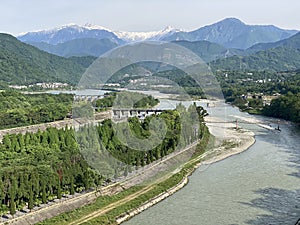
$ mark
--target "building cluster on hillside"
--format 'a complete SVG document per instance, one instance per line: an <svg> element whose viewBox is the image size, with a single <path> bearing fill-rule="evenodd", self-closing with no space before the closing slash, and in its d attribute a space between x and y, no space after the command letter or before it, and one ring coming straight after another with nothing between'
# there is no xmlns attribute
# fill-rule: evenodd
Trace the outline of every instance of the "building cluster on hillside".
<svg viewBox="0 0 300 225"><path fill-rule="evenodd" d="M15 89L26 89L32 87L39 87L47 89L52 89L68 87L69 85L66 83L55 82L51 83L39 83L28 85L29 86L23 85L11 85L8 87Z"/></svg>
<svg viewBox="0 0 300 225"><path fill-rule="evenodd" d="M249 93L241 95L241 98L246 100L253 99L257 99L262 100L264 106L266 105L270 105L271 101L274 99L278 98L281 95L278 93L276 93L272 95L265 95L262 93Z"/></svg>
<svg viewBox="0 0 300 225"><path fill-rule="evenodd" d="M28 87L24 85L9 85L10 88L22 90L20 89L25 89Z"/></svg>
<svg viewBox="0 0 300 225"><path fill-rule="evenodd" d="M31 85L29 85L29 87L38 86L38 87L47 88L61 88L66 87L69 85L66 83L55 82L51 83L38 83Z"/></svg>

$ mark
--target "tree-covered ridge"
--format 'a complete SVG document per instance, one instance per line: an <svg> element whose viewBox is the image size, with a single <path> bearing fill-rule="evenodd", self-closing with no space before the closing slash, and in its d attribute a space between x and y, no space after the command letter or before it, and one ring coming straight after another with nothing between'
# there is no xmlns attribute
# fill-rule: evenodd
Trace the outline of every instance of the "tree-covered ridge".
<svg viewBox="0 0 300 225"><path fill-rule="evenodd" d="M97 111L102 111L112 107L117 108L151 108L158 104L159 100L150 95L146 95L142 93L132 92L109 92L111 93L106 93L104 98L98 99L92 103L97 109Z"/></svg>
<svg viewBox="0 0 300 225"><path fill-rule="evenodd" d="M166 111L159 115L153 115L140 122L137 118L132 118L128 121L130 129L138 138L146 139L150 136L149 129L150 120L156 117L164 120L167 126L167 132L161 143L149 151L138 151L129 147L120 141L113 128L113 121L107 120L96 126L85 126L76 131L71 128L60 129L50 128L43 132L20 134L12 134L4 136L0 148L0 162L1 166L0 175L0 210L2 215L8 211L13 215L18 210L25 208L31 209L35 206L55 198L60 198L65 194L73 194L77 192L101 185L104 179L109 180L123 175L127 176L128 172L157 160L174 151L177 146L183 147L202 137L205 126L202 122L206 112L200 107L192 106L187 110L181 105L175 110ZM104 158L108 153L124 164L113 161L108 158ZM96 167L103 162L106 166ZM195 127L197 120L200 125Z"/></svg>
<svg viewBox="0 0 300 225"><path fill-rule="evenodd" d="M30 84L40 82L67 82L75 85L79 80L84 71L84 67L81 65L71 60L44 52L30 45L21 42L12 36L7 34L0 34L0 81L3 81L9 84Z"/></svg>
<svg viewBox="0 0 300 225"><path fill-rule="evenodd" d="M41 123L50 122L63 119L71 112L73 99L73 95L67 94L60 94L56 95L50 94L22 94L18 92L14 91L4 91L0 93L0 129L20 126L31 125Z"/></svg>
<svg viewBox="0 0 300 225"><path fill-rule="evenodd" d="M72 40L62 43L55 44L51 44L43 42L26 42L29 44L49 53L64 57L77 56L93 56L98 57L108 51L118 46L118 44L108 39L85 38L79 38L81 39L76 39Z"/></svg>
<svg viewBox="0 0 300 225"><path fill-rule="evenodd" d="M216 43L211 42L207 41L173 41L172 43L180 45L190 50L200 57L200 59L207 63L218 59L222 59L230 56L237 55L242 55L244 54L244 50L226 48L223 46Z"/></svg>
<svg viewBox="0 0 300 225"><path fill-rule="evenodd" d="M253 70L260 71L277 71L294 70L300 68L300 50L298 49L290 48L281 46L271 49L265 51L261 51L251 55L247 56L234 56L224 59L220 59L215 61L211 63L212 68L216 70L219 69L241 71Z"/></svg>
<svg viewBox="0 0 300 225"><path fill-rule="evenodd" d="M159 91L163 93L176 94L186 94L190 95L204 98L205 96L203 90L200 88L198 83L194 80L192 76L188 74L184 71L172 65L167 64L159 62L139 62L127 66L118 71L109 78L108 83L118 83L121 87L125 87L130 89L139 90L155 90ZM204 64L204 68L206 67Z"/></svg>
<svg viewBox="0 0 300 225"><path fill-rule="evenodd" d="M262 43L256 44L246 50L247 53L249 54L265 50L282 46L285 47L298 49L300 45L300 32L297 33L289 38L281 40L282 41L267 43Z"/></svg>
<svg viewBox="0 0 300 225"><path fill-rule="evenodd" d="M211 63L212 68L215 70L247 71L251 70L254 71L280 71L295 70L300 68L300 32L293 36L284 40L274 43L258 44L244 51L244 53L223 59L219 59Z"/></svg>

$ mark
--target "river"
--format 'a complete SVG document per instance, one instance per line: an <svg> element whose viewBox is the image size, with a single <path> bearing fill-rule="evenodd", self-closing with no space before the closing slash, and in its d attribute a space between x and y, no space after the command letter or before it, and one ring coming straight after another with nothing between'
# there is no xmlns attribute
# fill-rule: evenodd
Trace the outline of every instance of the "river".
<svg viewBox="0 0 300 225"><path fill-rule="evenodd" d="M190 178L188 185L170 197L129 220L123 225L213 225L217 224L228 225L265 225L269 224L276 225L294 225L300 216L300 128L288 123L281 125L281 132L265 129L255 124L244 124L243 127L254 132L256 136L256 143L244 152L208 166L204 165L199 167ZM215 108L208 108L209 114L223 119L232 120L236 118L253 119L272 123L277 120L258 116L251 116L245 113L241 113L237 109L225 104L218 104ZM176 101L161 100L160 108L165 108L176 105Z"/></svg>

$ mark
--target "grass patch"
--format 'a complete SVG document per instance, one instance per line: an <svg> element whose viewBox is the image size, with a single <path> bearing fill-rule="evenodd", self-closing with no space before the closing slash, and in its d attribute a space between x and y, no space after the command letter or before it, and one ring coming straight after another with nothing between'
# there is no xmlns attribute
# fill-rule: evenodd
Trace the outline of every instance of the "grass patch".
<svg viewBox="0 0 300 225"><path fill-rule="evenodd" d="M123 214L140 206L149 200L166 191L179 183L184 177L184 173L179 173L172 176L166 180L156 185L154 188L147 192L130 201L119 206L110 211L104 215L100 216L85 223L83 224L95 224L99 225L110 224L115 224L116 218Z"/></svg>
<svg viewBox="0 0 300 225"><path fill-rule="evenodd" d="M238 146L238 144L232 141L225 140L225 142L224 140L221 146L225 148L226 150L234 148Z"/></svg>

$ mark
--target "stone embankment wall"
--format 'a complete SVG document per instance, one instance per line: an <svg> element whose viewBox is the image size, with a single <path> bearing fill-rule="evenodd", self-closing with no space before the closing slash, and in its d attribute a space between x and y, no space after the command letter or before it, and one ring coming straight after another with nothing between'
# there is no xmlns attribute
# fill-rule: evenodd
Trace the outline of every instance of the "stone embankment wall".
<svg viewBox="0 0 300 225"><path fill-rule="evenodd" d="M186 176L182 181L175 186L171 188L167 191L149 200L145 203L139 207L117 218L116 222L118 223L116 224L120 224L134 216L151 207L152 206L165 199L179 190L185 186L188 182L188 178Z"/></svg>

